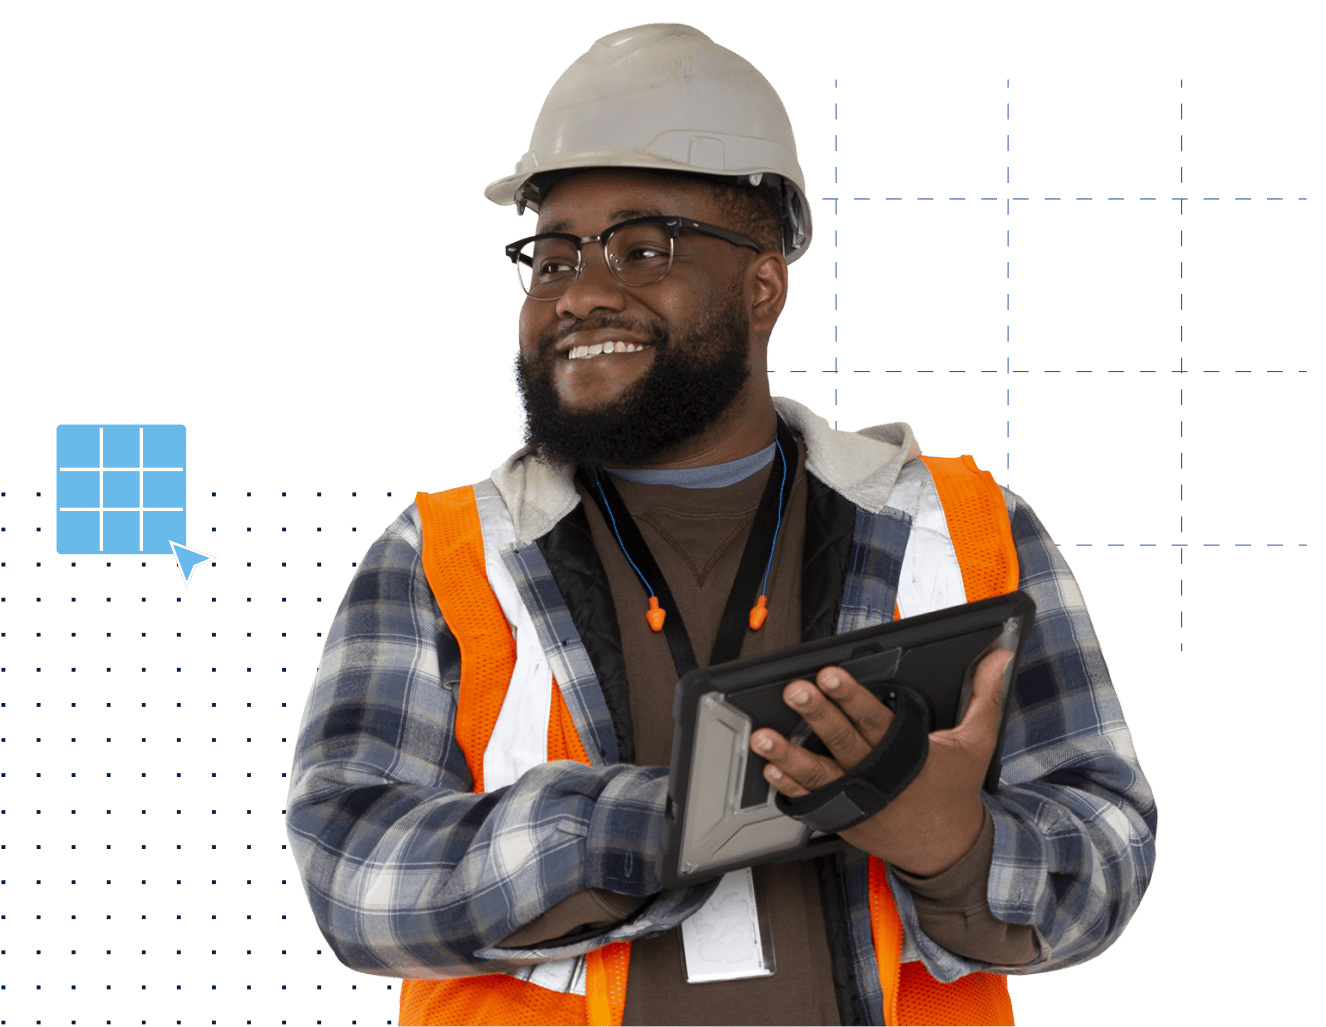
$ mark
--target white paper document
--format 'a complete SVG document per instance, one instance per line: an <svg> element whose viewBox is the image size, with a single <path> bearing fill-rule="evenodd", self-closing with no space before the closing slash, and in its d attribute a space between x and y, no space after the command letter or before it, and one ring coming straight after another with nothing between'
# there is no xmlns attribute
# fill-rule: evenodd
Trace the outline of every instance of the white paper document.
<svg viewBox="0 0 1326 1027"><path fill-rule="evenodd" d="M758 908L751 868L746 868L723 875L716 890L706 903L681 925L687 983L702 983L772 975L775 971L773 948L767 925L762 919Z"/></svg>

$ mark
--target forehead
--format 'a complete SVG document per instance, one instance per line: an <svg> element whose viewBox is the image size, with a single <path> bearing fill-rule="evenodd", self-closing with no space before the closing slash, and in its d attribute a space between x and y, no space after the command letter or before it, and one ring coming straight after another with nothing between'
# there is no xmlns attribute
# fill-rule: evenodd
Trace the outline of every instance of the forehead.
<svg viewBox="0 0 1326 1027"><path fill-rule="evenodd" d="M598 233L613 224L633 217L677 214L703 221L722 223L720 210L712 188L706 183L685 176L626 170L592 170L574 174L556 183L540 205L537 232L565 231L584 236Z"/></svg>

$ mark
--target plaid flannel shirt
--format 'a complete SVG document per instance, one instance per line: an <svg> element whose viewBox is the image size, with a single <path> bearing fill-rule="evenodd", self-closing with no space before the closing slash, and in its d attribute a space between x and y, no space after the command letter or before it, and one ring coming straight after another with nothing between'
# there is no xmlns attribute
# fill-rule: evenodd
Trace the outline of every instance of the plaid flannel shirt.
<svg viewBox="0 0 1326 1027"><path fill-rule="evenodd" d="M316 921L343 963L368 974L429 979L508 971L676 926L700 906L709 888L662 893L637 916L586 943L535 949L500 949L503 938L575 892L594 886L637 897L658 894L667 770L619 764L609 711L537 546L525 544L508 561L543 639L563 648L557 679L595 765L545 763L506 788L477 795L453 730L461 657L423 574L419 515L413 504L377 539L361 562L332 625L300 729L288 806L288 833ZM1005 493L1020 565L1020 585L1037 603L1037 615L1011 696L1000 789L985 797L996 827L987 901L996 918L1036 928L1041 954L1026 966L990 966L946 951L921 932L907 887L891 881L911 951L943 982L977 970L1027 974L1079 963L1097 954L1117 938L1142 897L1154 860L1156 810L1077 586L1060 553L1028 506ZM859 510L838 630L847 631L889 618L908 529L906 514ZM868 923L866 856L850 849L837 856L863 1007L877 1017L883 1004Z"/></svg>

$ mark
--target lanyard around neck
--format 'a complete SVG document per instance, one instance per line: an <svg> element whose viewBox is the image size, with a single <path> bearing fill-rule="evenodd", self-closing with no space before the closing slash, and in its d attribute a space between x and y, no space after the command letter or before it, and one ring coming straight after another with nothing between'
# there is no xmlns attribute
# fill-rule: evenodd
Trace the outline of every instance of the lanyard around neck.
<svg viewBox="0 0 1326 1027"><path fill-rule="evenodd" d="M726 662L738 658L747 630L757 629L765 614L763 587L767 582L777 538L795 476L798 456L795 439L785 423L779 417L776 438L778 459L773 461L719 625L709 665ZM609 475L582 468L576 475L595 502L644 589L651 607L646 616L654 630L661 630L668 642L678 677L699 666L690 637L669 586L630 513Z"/></svg>

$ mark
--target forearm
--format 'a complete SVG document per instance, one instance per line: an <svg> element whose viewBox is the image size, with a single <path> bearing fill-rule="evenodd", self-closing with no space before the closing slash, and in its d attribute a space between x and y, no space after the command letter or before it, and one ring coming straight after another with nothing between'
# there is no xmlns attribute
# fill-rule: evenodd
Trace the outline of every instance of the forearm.
<svg viewBox="0 0 1326 1027"><path fill-rule="evenodd" d="M460 648L443 622L418 560L417 525L407 513L367 552L335 618L301 726L286 817L291 843L316 920L339 958L357 970L394 976L437 977L490 972L542 957L531 951L496 951L506 938L575 892L595 887L638 898L657 893L666 791L665 770L617 765L593 767L571 762L538 765L509 787L474 795L472 774L454 730L460 674ZM689 894L652 902L641 929L693 906Z"/></svg>
<svg viewBox="0 0 1326 1027"><path fill-rule="evenodd" d="M621 895L601 889L587 889L575 893L550 908L503 940L500 947L504 949L532 948L542 946L561 938L586 932L601 933L631 916L647 903L647 899Z"/></svg>
<svg viewBox="0 0 1326 1027"><path fill-rule="evenodd" d="M986 896L991 915L1000 922L1032 928L1039 950L1035 958L1021 965L964 958L925 933L910 895L899 898L899 912L932 974L946 981L976 970L1027 974L1077 964L1098 954L1116 940L1137 907L1148 884L1155 855L1156 803L1134 752L1131 738L1079 590L1056 547L1027 506L1009 501L1021 572L1020 588L1034 598L1038 613L1011 692L999 790L983 797L992 817L995 837Z"/></svg>
<svg viewBox="0 0 1326 1027"><path fill-rule="evenodd" d="M402 784L354 789L316 801L295 801L289 812L290 837L316 920L339 958L356 970L393 976L430 978L492 972L546 956L511 949L510 936L571 895L594 888L641 900L659 891L658 866L662 843L664 781L659 769L624 767L593 768L566 762L539 766L509 788L477 796ZM335 827L357 805L352 823L339 833Z"/></svg>
<svg viewBox="0 0 1326 1027"><path fill-rule="evenodd" d="M1032 961L1040 952L1034 929L1028 925L1015 925L996 919L990 911L987 892L994 847L994 823L987 809L984 819L984 825L975 845L949 869L932 877L918 877L894 868L893 873L910 891L916 918L922 932L943 948L967 959L994 964L1023 965Z"/></svg>

